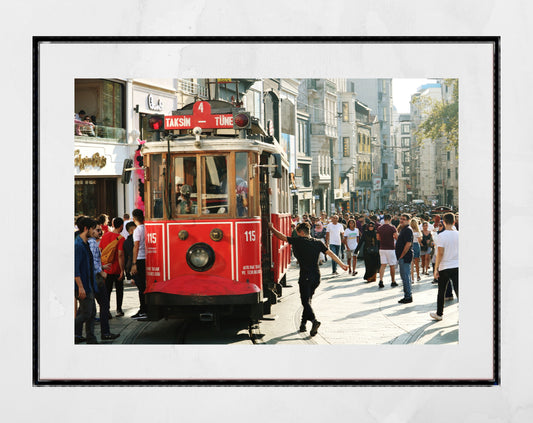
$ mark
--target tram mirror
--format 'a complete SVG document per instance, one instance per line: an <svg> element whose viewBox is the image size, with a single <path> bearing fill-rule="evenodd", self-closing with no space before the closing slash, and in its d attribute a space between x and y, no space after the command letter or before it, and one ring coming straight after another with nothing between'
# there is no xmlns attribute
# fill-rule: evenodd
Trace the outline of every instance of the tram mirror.
<svg viewBox="0 0 533 423"><path fill-rule="evenodd" d="M273 178L282 178L282 172L281 159L281 155L279 154L272 154L274 161L275 166L276 166L272 175Z"/></svg>
<svg viewBox="0 0 533 423"><path fill-rule="evenodd" d="M125 159L123 163L122 177L121 180L122 184L127 184L130 182L131 178L131 170L133 166L133 160L131 159Z"/></svg>

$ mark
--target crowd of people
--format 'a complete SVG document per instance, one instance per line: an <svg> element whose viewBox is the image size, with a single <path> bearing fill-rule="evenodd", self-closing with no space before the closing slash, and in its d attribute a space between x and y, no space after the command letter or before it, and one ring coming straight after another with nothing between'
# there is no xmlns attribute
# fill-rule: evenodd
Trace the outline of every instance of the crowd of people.
<svg viewBox="0 0 533 423"><path fill-rule="evenodd" d="M137 286L139 293L139 310L132 318L140 320L146 319L144 292L146 286L144 214L139 208L132 211L132 220L127 213L122 217L115 217L110 221L109 216L102 214L98 217L78 216L75 221L75 343L98 344L94 331L95 323L100 323L101 341L117 339L120 335L110 332L109 320L113 318L110 309L110 298L114 287L116 292L116 317L125 316L122 307L125 280L130 280ZM99 318L96 317L96 302L99 306ZM82 335L85 326L85 336Z"/></svg>
<svg viewBox="0 0 533 423"><path fill-rule="evenodd" d="M459 216L450 212L442 216L429 214L420 206L412 214L396 211L377 211L368 213L356 214L337 212L329 216L324 211L319 215L305 213L301 216L292 215L292 232L290 237L285 236L270 224L272 234L282 240L289 242L293 248L293 253L300 266L299 286L303 311L300 331L306 331L306 321L313 322L311 336L315 336L320 325L311 306L311 299L320 282L320 266L324 265L328 257L332 258L331 273L333 277L339 275L337 269L338 265L351 276L356 277L357 273L356 267L358 258L364 260L365 270L363 278L366 284L378 281L378 290L385 287L383 279L385 271L388 265L391 279L391 287L396 287L396 268L398 268L403 288L403 296L397 303L404 304L413 303L412 283L421 281L420 274L429 276L431 262L434 284L438 284L437 311L429 315L435 320L442 320L445 301L453 299L453 290L458 300L458 244ZM346 264L342 261L346 258Z"/></svg>
<svg viewBox="0 0 533 423"><path fill-rule="evenodd" d="M403 287L403 297L397 302L404 304L413 302L412 283L421 280L420 274L429 276L431 262L434 284L438 284L437 311L429 315L435 320L442 320L445 300L453 299L453 290L458 299L458 233L459 227L458 214L447 213L442 216L423 213L419 215L397 212L377 211L363 214L334 213L329 216L323 211L319 216L308 214L292 217L292 233L290 237L279 232L272 224L268 225L273 235L291 244L293 253L300 266L299 287L303 310L300 331L305 333L307 322L312 322L311 336L316 335L320 324L311 306L312 297L320 282L320 268L331 258L331 272L333 277L339 276L338 267L354 278L357 274L357 260L362 259L366 268L362 279L367 283L378 282L378 290L385 287L383 279L386 268L389 267L391 286L396 288L396 269L397 265ZM144 213L139 208L132 211L132 220L128 214L110 219L105 213L97 217L78 216L75 221L75 343L98 343L94 330L95 323L100 323L101 341L116 339L120 334L110 333L109 320L113 318L110 310L111 291L116 290L116 317L125 316L122 307L125 280L131 280L139 290L139 310L132 318L140 320L146 320L146 308L144 294L146 286ZM99 306L99 318L96 318L96 302Z"/></svg>

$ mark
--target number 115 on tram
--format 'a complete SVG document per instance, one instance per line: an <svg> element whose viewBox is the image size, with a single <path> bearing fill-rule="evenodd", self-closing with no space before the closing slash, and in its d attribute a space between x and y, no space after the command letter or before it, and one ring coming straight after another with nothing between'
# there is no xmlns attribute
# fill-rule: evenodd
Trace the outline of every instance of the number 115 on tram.
<svg viewBox="0 0 533 423"><path fill-rule="evenodd" d="M264 133L258 122L242 109L237 109L230 103L219 101L198 101L164 117L164 128L167 132L160 141L146 142L141 149L145 171L144 187L146 246L146 288L145 295L148 318L155 321L163 317L199 317L204 320L217 319L225 315L248 316L252 322L271 312L270 308L281 294L290 260L290 245L270 236L267 222L271 221L284 233L290 236L289 190L288 165L285 154L278 141Z"/></svg>

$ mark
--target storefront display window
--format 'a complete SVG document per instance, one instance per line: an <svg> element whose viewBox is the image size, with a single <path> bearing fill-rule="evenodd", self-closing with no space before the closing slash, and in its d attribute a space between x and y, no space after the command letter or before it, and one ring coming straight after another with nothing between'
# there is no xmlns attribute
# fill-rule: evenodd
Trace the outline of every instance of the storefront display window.
<svg viewBox="0 0 533 423"><path fill-rule="evenodd" d="M84 215L94 218L103 213L113 217L117 216L117 178L75 178L75 216Z"/></svg>

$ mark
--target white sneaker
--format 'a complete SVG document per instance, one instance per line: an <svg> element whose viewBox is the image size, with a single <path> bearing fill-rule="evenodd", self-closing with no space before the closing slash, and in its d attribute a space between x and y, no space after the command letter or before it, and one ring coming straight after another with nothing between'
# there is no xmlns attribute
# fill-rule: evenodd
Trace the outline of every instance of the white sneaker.
<svg viewBox="0 0 533 423"><path fill-rule="evenodd" d="M440 321L442 320L442 316L440 316L436 313L431 312L430 315L434 320Z"/></svg>

